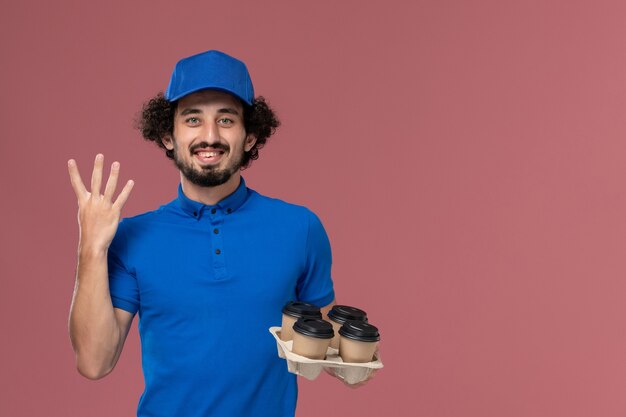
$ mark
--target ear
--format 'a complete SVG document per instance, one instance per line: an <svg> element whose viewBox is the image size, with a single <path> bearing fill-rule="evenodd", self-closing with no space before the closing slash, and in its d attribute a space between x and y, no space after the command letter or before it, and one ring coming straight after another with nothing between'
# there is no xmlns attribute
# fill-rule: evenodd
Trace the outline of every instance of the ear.
<svg viewBox="0 0 626 417"><path fill-rule="evenodd" d="M171 150L175 149L174 148L174 146L172 138L170 135L165 135L161 140L166 149Z"/></svg>
<svg viewBox="0 0 626 417"><path fill-rule="evenodd" d="M254 146L257 140L256 136L252 135L253 134L248 134L246 137L244 144L244 148L245 152L249 152Z"/></svg>

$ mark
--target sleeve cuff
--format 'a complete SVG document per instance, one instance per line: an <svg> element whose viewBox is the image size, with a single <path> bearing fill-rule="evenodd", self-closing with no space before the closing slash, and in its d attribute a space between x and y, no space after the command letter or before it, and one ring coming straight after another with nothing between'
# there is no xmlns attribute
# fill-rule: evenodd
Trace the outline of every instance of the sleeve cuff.
<svg viewBox="0 0 626 417"><path fill-rule="evenodd" d="M112 297L112 301L113 307L121 309L126 311L132 314L136 314L138 310L138 306L135 304L116 297Z"/></svg>
<svg viewBox="0 0 626 417"><path fill-rule="evenodd" d="M331 303L335 299L335 295L334 290L327 295L322 298L314 299L303 299L299 300L302 301L310 303L315 305L321 308L326 306Z"/></svg>

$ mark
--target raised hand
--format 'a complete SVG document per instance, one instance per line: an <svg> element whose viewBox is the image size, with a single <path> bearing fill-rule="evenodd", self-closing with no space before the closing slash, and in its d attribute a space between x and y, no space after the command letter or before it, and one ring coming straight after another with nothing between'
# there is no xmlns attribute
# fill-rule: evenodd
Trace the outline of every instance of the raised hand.
<svg viewBox="0 0 626 417"><path fill-rule="evenodd" d="M121 210L128 198L134 184L132 180L128 181L114 202L113 199L119 175L120 166L119 162L113 162L108 180L105 187L104 194L100 194L103 172L104 158L102 154L98 154L95 159L91 182L91 192L86 189L79 173L76 161L72 159L68 161L68 166L71 183L78 200L78 219L80 235L79 242L79 249L103 251L107 250L115 235L121 216Z"/></svg>

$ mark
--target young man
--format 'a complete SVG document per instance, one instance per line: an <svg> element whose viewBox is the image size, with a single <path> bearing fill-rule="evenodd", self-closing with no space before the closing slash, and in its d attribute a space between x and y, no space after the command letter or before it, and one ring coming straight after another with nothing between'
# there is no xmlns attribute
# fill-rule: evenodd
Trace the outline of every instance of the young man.
<svg viewBox="0 0 626 417"><path fill-rule="evenodd" d="M78 199L80 233L76 284L70 316L70 336L76 353L78 372L90 379L102 378L114 369L135 313L139 313L145 390L138 405L138 416L256 416L294 416L297 396L296 376L288 373L284 361L278 358L274 341L267 328L280 323L283 304L294 299L320 305L326 313L334 303L329 240L318 218L308 209L263 196L248 188L239 171L253 160L280 123L262 97L256 98L245 64L219 51L209 51L178 61L165 96L159 95L145 104L139 126L144 137L162 147L181 172L178 197L156 210L119 221L121 212L134 184L129 180L114 201L120 166L114 162L102 195L101 190L104 163L102 154L95 158L90 191L83 185L75 160L68 161L71 182Z"/></svg>

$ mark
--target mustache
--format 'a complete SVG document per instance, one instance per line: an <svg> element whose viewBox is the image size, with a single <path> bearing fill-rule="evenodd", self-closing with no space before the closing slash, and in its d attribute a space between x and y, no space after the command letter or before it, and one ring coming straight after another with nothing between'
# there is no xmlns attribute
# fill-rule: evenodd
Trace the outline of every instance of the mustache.
<svg viewBox="0 0 626 417"><path fill-rule="evenodd" d="M190 147L190 151L192 154L198 149L206 148L210 148L222 150L226 152L230 150L230 147L226 144L217 142L217 143L210 144L207 142L200 142Z"/></svg>

